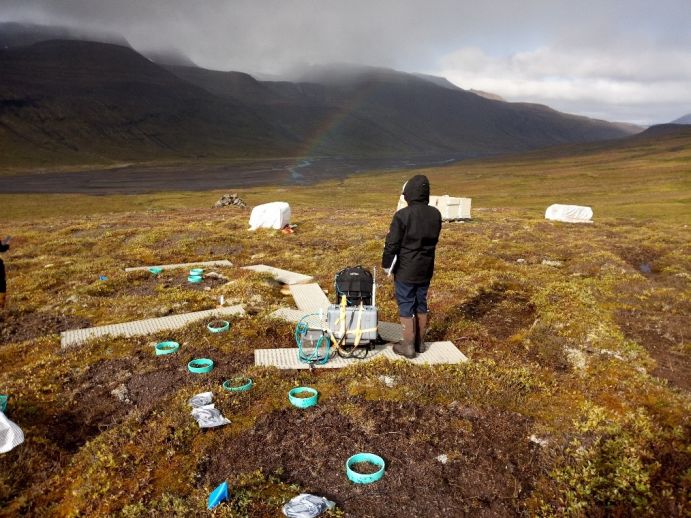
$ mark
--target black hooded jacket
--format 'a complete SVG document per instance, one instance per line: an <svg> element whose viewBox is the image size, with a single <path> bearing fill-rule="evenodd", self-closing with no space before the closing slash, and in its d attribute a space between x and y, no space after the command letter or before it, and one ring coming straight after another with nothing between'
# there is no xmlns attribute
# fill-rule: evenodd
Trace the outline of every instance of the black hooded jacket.
<svg viewBox="0 0 691 518"><path fill-rule="evenodd" d="M421 284L429 282L433 275L435 255L435 251L442 225L440 212L434 207L429 207L430 183L425 175L416 175L407 182L404 188L403 194L408 206L396 212L394 216L387 235L382 260L382 268L389 268L395 256L399 256L394 270L396 280L413 284Z"/></svg>

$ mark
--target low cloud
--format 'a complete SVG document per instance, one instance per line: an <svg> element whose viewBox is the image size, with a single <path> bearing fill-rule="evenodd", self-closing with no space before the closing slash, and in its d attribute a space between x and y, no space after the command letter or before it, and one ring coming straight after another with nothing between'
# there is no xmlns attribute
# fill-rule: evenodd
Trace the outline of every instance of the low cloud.
<svg viewBox="0 0 691 518"><path fill-rule="evenodd" d="M0 21L21 21L122 34L138 50L177 49L202 67L279 74L297 65L348 62L444 75L461 86L493 91L510 99L547 103L559 109L628 121L661 123L691 111L690 79L691 11L689 0L524 0L495 0L486 3L466 0L41 0L0 0Z"/></svg>
<svg viewBox="0 0 691 518"><path fill-rule="evenodd" d="M687 103L687 109L691 112L691 49L638 48L632 45L625 48L621 46L600 51L590 48L542 47L505 56L491 56L479 48L468 47L459 49L443 57L438 72L462 88L482 90L498 94L510 101L526 101L542 103L567 112L576 108L578 112L592 117L618 118L625 121L646 124L665 122L680 116L680 107Z"/></svg>

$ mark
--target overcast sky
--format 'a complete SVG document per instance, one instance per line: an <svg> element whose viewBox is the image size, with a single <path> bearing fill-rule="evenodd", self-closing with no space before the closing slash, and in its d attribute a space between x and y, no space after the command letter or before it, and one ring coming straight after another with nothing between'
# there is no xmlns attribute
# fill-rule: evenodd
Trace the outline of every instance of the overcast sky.
<svg viewBox="0 0 691 518"><path fill-rule="evenodd" d="M565 111L611 120L647 124L667 122L691 111L691 0L497 0L484 2L460 0L39 0L0 0L0 21L23 21L121 33L137 49L176 48L202 67L226 70L238 70L254 73L282 74L296 65L347 62L390 67L405 71L442 75L463 88L491 91L511 101L540 102Z"/></svg>

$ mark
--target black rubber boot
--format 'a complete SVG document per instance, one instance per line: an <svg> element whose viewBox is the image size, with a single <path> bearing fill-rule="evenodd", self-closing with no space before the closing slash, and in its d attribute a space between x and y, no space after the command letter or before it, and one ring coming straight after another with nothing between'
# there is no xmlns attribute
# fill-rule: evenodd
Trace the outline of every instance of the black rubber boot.
<svg viewBox="0 0 691 518"><path fill-rule="evenodd" d="M401 355L412 360L416 356L415 349L415 331L416 327L415 323L416 321L415 317L400 317L400 321L403 327L403 338L401 342L397 343L393 346L393 350L396 354Z"/></svg>
<svg viewBox="0 0 691 518"><path fill-rule="evenodd" d="M425 344L426 330L428 322L429 313L418 313L416 316L417 321L415 341L415 348L416 352L421 353L426 352L429 348L429 346Z"/></svg>

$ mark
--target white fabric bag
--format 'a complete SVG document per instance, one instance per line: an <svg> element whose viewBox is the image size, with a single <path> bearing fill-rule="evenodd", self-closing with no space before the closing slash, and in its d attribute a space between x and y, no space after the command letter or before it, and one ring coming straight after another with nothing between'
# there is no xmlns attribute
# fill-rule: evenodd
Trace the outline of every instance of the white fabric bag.
<svg viewBox="0 0 691 518"><path fill-rule="evenodd" d="M545 219L571 223L592 223L593 212L591 207L585 206L554 204L548 207L545 213Z"/></svg>
<svg viewBox="0 0 691 518"><path fill-rule="evenodd" d="M258 228L264 228L281 229L290 223L291 211L289 204L285 202L272 202L254 207L251 213L249 222L250 230L255 230Z"/></svg>

